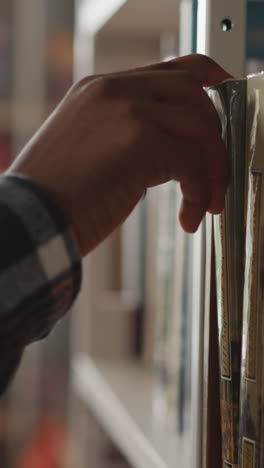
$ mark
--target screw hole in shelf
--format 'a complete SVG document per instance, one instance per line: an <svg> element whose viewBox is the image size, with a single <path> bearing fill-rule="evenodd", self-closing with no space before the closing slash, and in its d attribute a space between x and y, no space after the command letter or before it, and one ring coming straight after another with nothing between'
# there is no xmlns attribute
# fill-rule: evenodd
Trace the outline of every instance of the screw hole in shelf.
<svg viewBox="0 0 264 468"><path fill-rule="evenodd" d="M232 21L230 18L226 18L222 20L220 25L223 32L227 32L231 30L234 26L233 22Z"/></svg>

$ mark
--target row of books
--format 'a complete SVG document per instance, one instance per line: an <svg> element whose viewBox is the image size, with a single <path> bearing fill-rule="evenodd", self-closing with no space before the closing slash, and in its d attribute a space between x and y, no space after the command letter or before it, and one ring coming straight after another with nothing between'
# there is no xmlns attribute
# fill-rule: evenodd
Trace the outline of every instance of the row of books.
<svg viewBox="0 0 264 468"><path fill-rule="evenodd" d="M190 434L192 361L192 305L193 261L193 240L191 236L184 233L178 221L178 214L181 202L181 192L178 182L171 181L156 188L149 195L148 205L152 205L147 212L152 214L152 218L147 223L147 241L152 245L152 251L146 257L146 274L147 280L152 279L146 290L146 308L147 320L145 320L145 344L145 360L152 363L157 383L153 395L153 403L154 415L163 423L180 435ZM153 230L153 218L155 218L156 230Z"/></svg>
<svg viewBox="0 0 264 468"><path fill-rule="evenodd" d="M264 73L245 80L230 80L210 91L210 95L221 117L224 138L231 156L231 175L224 213L214 218L214 245L216 257L216 275L218 330L220 370L220 401L214 402L221 407L222 467L262 468L264 459L264 396L264 384L262 368L263 340L263 209L264 196L263 181L264 161L263 156L264 134ZM152 254L150 263L156 274L151 273L152 281L145 293L152 297L151 310L147 315L153 326L146 322L144 327L152 333L152 338L147 340L146 358L152 361L157 380L153 398L154 414L180 435L190 438L193 415L199 405L206 407L206 400L202 401L202 393L197 397L194 393L193 379L200 380L196 382L196 388L203 388L206 393L205 375L208 364L211 253L212 245L211 220L201 232L198 244L191 236L184 234L177 219L181 200L180 189L176 182L170 182L157 188L149 201L155 208L155 223L158 230L149 229L146 236L152 237ZM195 333L199 333L196 314L204 330L201 340L194 341ZM207 429L205 420L201 417L200 430L205 436ZM195 304L195 289L200 291L200 304ZM197 247L203 269L197 268ZM196 365L202 362L201 373L197 372ZM195 361L195 353L201 358ZM196 438L200 431L196 426Z"/></svg>
<svg viewBox="0 0 264 468"><path fill-rule="evenodd" d="M215 225L218 308L220 364L221 421L222 435L222 453L223 463L227 466L233 466L259 468L263 466L263 380L262 365L263 341L262 267L263 249L263 185L262 181L264 166L263 150L264 120L264 73L249 76L247 80L231 80L216 87L212 97L218 109L223 128L223 135L230 154L231 175L224 213L218 219Z"/></svg>

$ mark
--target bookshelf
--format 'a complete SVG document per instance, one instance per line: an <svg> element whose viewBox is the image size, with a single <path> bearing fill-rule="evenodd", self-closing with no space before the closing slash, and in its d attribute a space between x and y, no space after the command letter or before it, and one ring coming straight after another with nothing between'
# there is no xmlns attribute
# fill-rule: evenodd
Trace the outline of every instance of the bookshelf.
<svg viewBox="0 0 264 468"><path fill-rule="evenodd" d="M157 385L159 378L150 371L156 337L156 331L153 318L157 311L157 293L159 289L154 257L159 233L159 224L157 210L159 191L150 189L146 200L145 273L145 310L144 351L142 360L132 360L128 351L121 344L114 354L109 344L112 340L116 345L121 335L124 342L128 340L130 327L125 324L129 315L120 311L123 330L127 330L127 335L117 332L121 322L117 321L115 313L100 309L98 300L111 286L109 272L116 267L113 238L109 238L85 260L83 286L79 302L78 318L73 321L72 396L82 404L81 416L85 417L85 410L91 411L95 419L129 462L133 468L168 468L178 466L193 468L207 467L207 452L212 453L212 459L219 454L212 452L208 440L208 423L212 418L212 411L208 412L208 384L217 385L217 380L212 381L213 373L208 365L210 326L210 278L205 276L205 263L211 264L211 218L194 236L183 239L177 238L177 253L170 253L175 265L181 263L178 258L182 255L182 268L173 279L174 283L183 285L174 287L174 305L179 313L177 323L172 321L173 333L177 333L178 343L168 355L174 374L163 366L165 378L171 378L170 385L162 389L165 409L169 418L157 412ZM108 1L106 10L104 1L78 0L76 12L75 75L77 79L86 74L103 73L130 68L161 60L170 54L177 55L177 48L162 55L162 37L167 34L178 38L179 15L178 2L174 0L164 2L149 0ZM188 40L183 53L190 53L192 2L185 0L184 17L181 21ZM102 16L97 18L96 24L91 22L93 8L99 9L100 4L102 9ZM103 353L103 346L99 350L98 342L109 345L108 352ZM78 414L76 418L76 440L80 433ZM82 434L78 449L82 450L86 435ZM218 427L218 419L212 423L213 430ZM188 261L184 261L186 248L189 254ZM119 286L121 294L124 287L121 279ZM122 230L121 237L130 233ZM77 467L84 468L85 462ZM133 242L132 235L127 240Z"/></svg>
<svg viewBox="0 0 264 468"><path fill-rule="evenodd" d="M148 0L77 0L76 3L78 13L77 22L79 29L94 35L103 30L106 33L121 33L126 35L135 33L135 23L137 26L137 35L158 35L164 32L177 31L177 18L179 2L176 0L156 0L152 1Z"/></svg>
<svg viewBox="0 0 264 468"><path fill-rule="evenodd" d="M84 260L83 285L71 327L73 356L71 369L72 427L73 439L76 443L75 453L83 452L78 468L86 466L87 445L91 428L88 421L90 412L105 434L126 458L132 468L171 468L177 466L200 467L200 452L193 443L194 450L190 450L198 430L202 433L196 413L197 425L191 427L193 407L190 400L191 368L183 376L182 367L178 373L183 377L181 384L178 380L174 390L174 375L170 376L170 388L165 390L157 375L152 372L156 334L155 325L157 280L155 254L158 230L157 207L158 189L149 189L145 202L145 230L143 259L138 258L140 230L138 208L118 234L121 240L121 249L114 233ZM171 55L177 56L179 4L176 0L126 0L103 1L77 0L76 5L75 54L75 80L89 74L111 72L157 62ZM133 308L121 301L118 307L118 297L129 291L136 300L140 297L139 277L144 280L144 349L141 357L137 360L131 358L132 352L124 344L130 341ZM173 328L184 335L180 343L182 349L178 354L177 361L183 368L185 354L191 354L190 342L183 343L189 323L183 323L183 307L190 308L186 290L178 301L181 314L180 323L173 323ZM112 287L111 272L121 269L120 283L116 285L116 306L108 299L114 296L108 293ZM139 275L139 262L144 263L143 274ZM181 409L178 416L173 405L175 401ZM85 419L84 430L80 428L80 419ZM189 272L188 280L192 283L193 273ZM196 307L198 316L200 304L198 297ZM90 21L97 11L96 22ZM170 355L173 368L174 350ZM174 264L177 260L173 253L171 259ZM129 243L129 252L125 254L125 248ZM165 350L164 357L168 358L169 353ZM195 384L192 391L197 391ZM188 336L191 342L191 331ZM190 314L186 314L190 322Z"/></svg>
<svg viewBox="0 0 264 468"><path fill-rule="evenodd" d="M155 390L155 379L141 362L127 359L122 361L92 360L84 354L76 354L72 362L72 383L75 393L82 402L89 407L100 424L134 468L175 468L175 461L180 466L191 466L188 462L191 456L189 444L179 436L153 413L152 395Z"/></svg>

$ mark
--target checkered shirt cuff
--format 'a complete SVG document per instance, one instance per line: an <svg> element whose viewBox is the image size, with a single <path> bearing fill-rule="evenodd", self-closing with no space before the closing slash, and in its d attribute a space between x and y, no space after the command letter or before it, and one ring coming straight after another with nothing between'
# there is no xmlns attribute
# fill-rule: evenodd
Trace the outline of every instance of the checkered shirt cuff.
<svg viewBox="0 0 264 468"><path fill-rule="evenodd" d="M0 176L0 247L1 251L0 260L0 349L12 351L16 354L31 342L46 337L56 323L69 309L73 303L80 288L81 278L81 259L78 247L68 223L61 211L54 201L50 199L46 192L28 180L18 176L10 175Z"/></svg>

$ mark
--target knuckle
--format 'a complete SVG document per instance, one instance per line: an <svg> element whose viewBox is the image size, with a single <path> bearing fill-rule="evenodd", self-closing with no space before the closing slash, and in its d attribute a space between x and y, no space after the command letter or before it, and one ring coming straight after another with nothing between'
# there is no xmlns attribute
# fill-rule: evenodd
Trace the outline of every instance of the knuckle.
<svg viewBox="0 0 264 468"><path fill-rule="evenodd" d="M84 89L90 84L93 77L89 76L86 76L82 78L75 83L74 82L73 89L77 90L81 90Z"/></svg>
<svg viewBox="0 0 264 468"><path fill-rule="evenodd" d="M199 53L197 55L196 53L196 58L199 63L203 66L206 66L207 67L211 65L212 64L212 60L207 56L203 54Z"/></svg>
<svg viewBox="0 0 264 468"><path fill-rule="evenodd" d="M113 78L106 75L98 76L88 76L83 78L76 82L73 86L73 90L79 92L83 94L89 93L89 96L93 96L98 97L111 95L116 87L116 83L115 83Z"/></svg>
<svg viewBox="0 0 264 468"><path fill-rule="evenodd" d="M114 79L112 77L108 76L102 76L98 78L97 78L90 84L91 90L95 95L102 96L109 96L113 95L116 89L116 83Z"/></svg>

